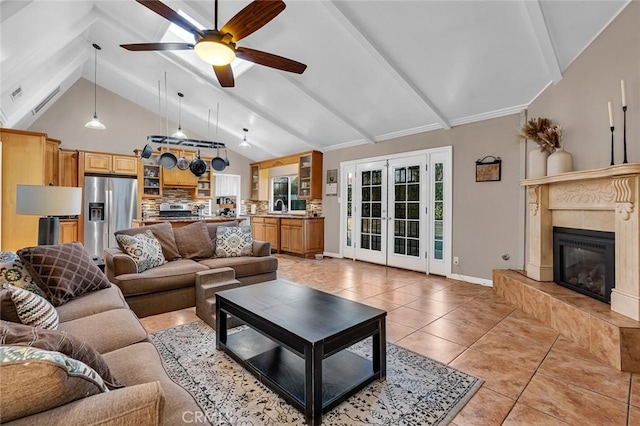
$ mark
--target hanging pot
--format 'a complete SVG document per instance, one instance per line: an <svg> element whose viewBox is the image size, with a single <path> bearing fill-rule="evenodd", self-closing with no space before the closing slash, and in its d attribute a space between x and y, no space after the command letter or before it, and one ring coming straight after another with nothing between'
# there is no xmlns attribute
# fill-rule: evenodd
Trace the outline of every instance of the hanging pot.
<svg viewBox="0 0 640 426"><path fill-rule="evenodd" d="M219 156L219 148L218 148L216 157L212 159L211 164L212 168L216 171L222 171L225 169L226 165L225 159Z"/></svg>
<svg viewBox="0 0 640 426"><path fill-rule="evenodd" d="M178 169L182 170L186 170L189 169L190 163L190 161L183 156L179 159L177 161L177 165Z"/></svg>
<svg viewBox="0 0 640 426"><path fill-rule="evenodd" d="M197 158L190 163L189 168L192 173L196 176L199 177L203 175L206 171L207 169L207 165L205 161L200 158L200 153L198 150Z"/></svg>
<svg viewBox="0 0 640 426"><path fill-rule="evenodd" d="M176 166L178 161L176 156L172 153L168 151L166 151L161 154L158 158L157 162L162 166L167 169L171 169L175 167Z"/></svg>
<svg viewBox="0 0 640 426"><path fill-rule="evenodd" d="M225 157L224 159L225 163L225 167L228 167L230 164L230 160L229 162L227 150L225 147Z"/></svg>
<svg viewBox="0 0 640 426"><path fill-rule="evenodd" d="M141 158L146 159L150 158L153 152L153 148L151 145L147 144L146 144L140 154Z"/></svg>

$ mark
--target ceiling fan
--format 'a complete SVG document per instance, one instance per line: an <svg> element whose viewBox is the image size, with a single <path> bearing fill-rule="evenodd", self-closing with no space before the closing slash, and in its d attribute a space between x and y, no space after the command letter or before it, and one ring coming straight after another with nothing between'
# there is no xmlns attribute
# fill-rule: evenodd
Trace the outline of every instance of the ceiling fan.
<svg viewBox="0 0 640 426"><path fill-rule="evenodd" d="M170 8L158 0L135 0L139 3L178 26L193 34L196 44L184 43L148 43L126 44L121 45L125 50L136 51L193 50L197 55L206 62L212 65L215 74L222 87L234 87L234 77L232 68L230 64L235 57L269 67L285 71L301 74L305 71L306 65L296 61L269 53L244 47L236 47L236 43L264 26L285 9L286 5L282 0L255 0L230 19L222 28L218 29L218 0L215 0L215 29L201 30Z"/></svg>

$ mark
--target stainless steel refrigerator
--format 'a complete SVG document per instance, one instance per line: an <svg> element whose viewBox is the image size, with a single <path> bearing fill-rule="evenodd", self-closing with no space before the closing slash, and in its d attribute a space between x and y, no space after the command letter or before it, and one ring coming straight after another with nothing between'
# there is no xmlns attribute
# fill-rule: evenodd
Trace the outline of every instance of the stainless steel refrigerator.
<svg viewBox="0 0 640 426"><path fill-rule="evenodd" d="M85 177L84 188L84 245L91 255L103 258L103 252L105 248L117 246L114 234L117 230L131 228L132 220L137 217L137 180L126 178L96 177Z"/></svg>

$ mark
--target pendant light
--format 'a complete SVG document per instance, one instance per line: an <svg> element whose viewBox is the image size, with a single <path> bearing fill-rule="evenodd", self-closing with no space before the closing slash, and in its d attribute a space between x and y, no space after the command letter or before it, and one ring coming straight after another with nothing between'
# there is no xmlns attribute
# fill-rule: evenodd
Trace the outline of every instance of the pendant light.
<svg viewBox="0 0 640 426"><path fill-rule="evenodd" d="M179 100L179 119L178 128L176 132L172 134L172 137L183 139L187 139L187 136L183 133L181 125L181 103L182 99L184 96L182 93L178 92Z"/></svg>
<svg viewBox="0 0 640 426"><path fill-rule="evenodd" d="M97 54L98 50L102 50L100 46L94 43L93 46L95 50L94 71L94 112L93 116L91 120L85 124L85 127L91 129L102 130L106 129L105 125L101 123L97 115Z"/></svg>
<svg viewBox="0 0 640 426"><path fill-rule="evenodd" d="M244 148L250 148L251 146L247 141L247 134L248 130L247 128L243 128L244 133L244 137L243 141L239 144L239 147Z"/></svg>

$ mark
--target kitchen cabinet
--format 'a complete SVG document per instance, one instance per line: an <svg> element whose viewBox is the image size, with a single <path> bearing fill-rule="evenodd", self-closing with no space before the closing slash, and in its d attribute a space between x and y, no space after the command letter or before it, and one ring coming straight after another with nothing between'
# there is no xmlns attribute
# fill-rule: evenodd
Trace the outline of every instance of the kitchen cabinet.
<svg viewBox="0 0 640 426"><path fill-rule="evenodd" d="M134 156L97 152L91 152L85 151L83 164L84 168L84 173L117 174L120 175L137 175L137 158Z"/></svg>
<svg viewBox="0 0 640 426"><path fill-rule="evenodd" d="M59 244L68 243L78 241L78 223L77 219L61 219L59 223Z"/></svg>
<svg viewBox="0 0 640 426"><path fill-rule="evenodd" d="M0 231L1 239L1 251L15 251L21 248L37 244L38 228L38 216L32 215L17 215L16 210L17 184L40 185L45 184L45 176L49 174L45 169L50 162L45 161L47 134L0 128L0 139L2 143L2 180L1 227Z"/></svg>
<svg viewBox="0 0 640 426"><path fill-rule="evenodd" d="M59 171L58 161L59 155L59 148L60 140L48 138L45 141L45 179L44 181L45 185L58 185L59 179L58 175Z"/></svg>
<svg viewBox="0 0 640 426"><path fill-rule="evenodd" d="M269 198L270 186L269 169L261 169L259 172L259 198L257 199L264 201L268 201L270 197Z"/></svg>
<svg viewBox="0 0 640 426"><path fill-rule="evenodd" d="M158 154L153 154L150 158L141 160L140 172L138 176L138 184L139 188L138 191L142 199L143 198L158 198L162 197L162 189L161 180L163 171L161 166L157 162Z"/></svg>
<svg viewBox="0 0 640 426"><path fill-rule="evenodd" d="M60 149L58 153L58 185L63 186L70 186L74 187L78 186L78 150L72 150Z"/></svg>
<svg viewBox="0 0 640 426"><path fill-rule="evenodd" d="M282 218L280 229L280 252L287 252L301 255L305 257L312 257L316 254L321 254L324 250L324 218L306 218Z"/></svg>
<svg viewBox="0 0 640 426"><path fill-rule="evenodd" d="M299 175L298 197L301 199L322 199L322 170L323 166L322 162L323 158L322 153L316 151L300 154L298 165L299 170L298 177Z"/></svg>
<svg viewBox="0 0 640 426"><path fill-rule="evenodd" d="M187 187L196 188L198 183L198 179L188 168L185 170L180 170L177 166L171 169L163 168L162 177L162 184L166 187ZM192 151L171 148L163 150L163 152L168 151L172 153L179 159L183 156L190 162L195 158L195 152Z"/></svg>
<svg viewBox="0 0 640 426"><path fill-rule="evenodd" d="M280 251L280 218L266 217L254 216L251 220L252 231L254 240L267 241L271 243L271 250L278 252Z"/></svg>
<svg viewBox="0 0 640 426"><path fill-rule="evenodd" d="M211 199L213 195L213 171L211 167L211 158L201 158L207 165L207 169L205 173L201 176L197 178L197 186L195 190L194 198L199 199Z"/></svg>
<svg viewBox="0 0 640 426"><path fill-rule="evenodd" d="M254 200L259 200L259 163L251 163L250 166L250 192L249 199Z"/></svg>

